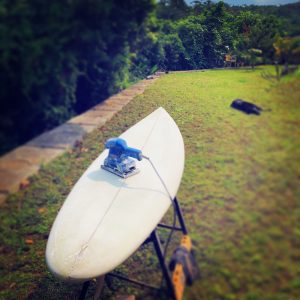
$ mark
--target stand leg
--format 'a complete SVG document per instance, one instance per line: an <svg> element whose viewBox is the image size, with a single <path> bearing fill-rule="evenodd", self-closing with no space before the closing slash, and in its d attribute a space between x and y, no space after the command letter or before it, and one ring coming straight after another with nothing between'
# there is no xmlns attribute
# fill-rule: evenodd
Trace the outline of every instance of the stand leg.
<svg viewBox="0 0 300 300"><path fill-rule="evenodd" d="M155 229L151 234L150 239L149 237L149 242L152 241L162 270L163 276L166 281L168 292L172 298L172 299L176 299L174 288L170 274L163 255L163 251L159 237ZM174 229L181 230L184 235L187 235L188 233L184 220L183 216L177 197L175 197L174 200L175 207L181 229L179 227ZM94 295L94 300L99 299L102 289L105 277L106 276L102 276L97 279L96 291ZM91 281L87 281L83 284L79 299L80 300L84 300L88 290ZM173 229L169 226L160 226L168 228Z"/></svg>
<svg viewBox="0 0 300 300"><path fill-rule="evenodd" d="M80 300L84 300L87 292L90 285L90 281L86 281L86 283L85 281L82 287L82 290L81 291L78 299Z"/></svg>
<svg viewBox="0 0 300 300"><path fill-rule="evenodd" d="M155 229L151 234L151 238L153 242L155 250L159 260L160 266L161 266L163 275L167 285L168 291L170 295L174 300L175 298L175 297L173 285L170 275L170 274L166 265L166 263L163 254L163 250L161 245L160 240L156 231Z"/></svg>
<svg viewBox="0 0 300 300"><path fill-rule="evenodd" d="M186 235L188 234L187 228L186 227L183 216L179 203L177 199L177 197L175 197L174 200L175 205L176 209L176 211L180 225L182 229L183 234Z"/></svg>
<svg viewBox="0 0 300 300"><path fill-rule="evenodd" d="M104 283L105 275L98 277L96 283L96 289L94 295L93 300L99 300L100 298L101 293L103 289Z"/></svg>

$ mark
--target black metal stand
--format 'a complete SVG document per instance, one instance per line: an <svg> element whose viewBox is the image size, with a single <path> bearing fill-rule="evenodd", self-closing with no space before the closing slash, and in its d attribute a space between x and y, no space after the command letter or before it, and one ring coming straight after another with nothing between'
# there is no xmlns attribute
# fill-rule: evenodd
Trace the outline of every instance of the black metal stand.
<svg viewBox="0 0 300 300"><path fill-rule="evenodd" d="M83 285L78 299L80 300L84 300L87 292L90 285L90 281L85 281Z"/></svg>
<svg viewBox="0 0 300 300"><path fill-rule="evenodd" d="M174 201L175 208L177 217L178 217L180 227L175 227L160 223L159 222L158 227L167 228L167 229L180 231L185 235L189 234L188 233L183 216L179 203L177 199L177 197L175 197L173 201Z"/></svg>
<svg viewBox="0 0 300 300"><path fill-rule="evenodd" d="M166 261L164 257L163 250L159 236L157 232L157 228L163 228L171 230L181 231L185 235L189 234L188 233L183 216L177 197L174 197L174 207L179 223L180 227L175 226L171 226L166 224L159 223L156 229L153 230L151 234L146 240L144 244L152 242L159 261L163 276L164 281L165 280L168 293L171 298L175 300L175 297L173 285L170 272L168 269ZM162 288L160 287L156 287L140 281L135 280L119 274L115 273L110 273L104 276L112 277L138 285L142 287L159 290ZM90 281L86 281L83 285L80 293L79 300L84 300L90 284Z"/></svg>

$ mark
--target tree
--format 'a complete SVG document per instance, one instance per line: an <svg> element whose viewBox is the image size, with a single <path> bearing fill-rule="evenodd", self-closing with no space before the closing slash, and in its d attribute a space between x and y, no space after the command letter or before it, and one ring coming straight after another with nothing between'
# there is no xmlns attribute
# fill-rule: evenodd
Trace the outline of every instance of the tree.
<svg viewBox="0 0 300 300"><path fill-rule="evenodd" d="M158 18L176 20L186 17L189 15L190 9L189 7L184 0L162 0L158 3L157 8L157 12Z"/></svg>
<svg viewBox="0 0 300 300"><path fill-rule="evenodd" d="M276 68L277 77L278 79L283 75L288 74L290 71L289 64L293 63L294 64L299 64L300 62L300 37L290 38L292 37L282 37L278 36L274 44L273 45L275 50ZM280 71L278 64L284 64L284 69Z"/></svg>
<svg viewBox="0 0 300 300"><path fill-rule="evenodd" d="M155 0L133 0L124 2L120 0L78 0L74 1L64 0L53 0L46 4L38 0L3 0L0 4L0 18L1 22L0 31L0 80L1 100L0 121L1 133L0 138L1 152L25 141L43 130L51 128L67 119L76 112L81 112L128 84L129 70L131 65L130 56L130 47L136 40L139 29L149 14L155 7Z"/></svg>
<svg viewBox="0 0 300 300"><path fill-rule="evenodd" d="M279 35L273 45L275 50L276 57L279 62L283 64L287 64L291 63L298 64L300 63L300 37L293 37L295 38L287 37L280 37Z"/></svg>
<svg viewBox="0 0 300 300"><path fill-rule="evenodd" d="M170 34L163 37L162 38L162 44L164 52L164 56L160 64L160 67L165 70L181 70L188 69L189 67L189 61L184 47L181 40L178 35L179 34L173 33L175 34Z"/></svg>
<svg viewBox="0 0 300 300"><path fill-rule="evenodd" d="M236 26L238 34L238 38L237 49L240 52L247 52L253 58L253 54L254 52L250 49L258 49L262 51L262 58L266 62L272 61L274 54L274 50L272 46L274 42L276 37L281 31L281 23L276 17L272 16L262 16L258 14L253 13L249 11L239 13L241 14L236 18Z"/></svg>
<svg viewBox="0 0 300 300"><path fill-rule="evenodd" d="M204 43L204 36L206 28L201 25L201 20L199 17L191 16L187 18L178 22L176 28L180 39L185 50L186 68L195 69L203 68L207 66L203 51Z"/></svg>

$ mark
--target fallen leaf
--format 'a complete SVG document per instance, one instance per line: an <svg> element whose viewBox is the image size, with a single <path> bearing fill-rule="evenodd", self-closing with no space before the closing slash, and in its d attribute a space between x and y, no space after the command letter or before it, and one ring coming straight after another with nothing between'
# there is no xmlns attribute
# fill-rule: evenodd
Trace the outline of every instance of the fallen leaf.
<svg viewBox="0 0 300 300"><path fill-rule="evenodd" d="M42 213L46 212L46 208L44 207L40 207L42 208L38 208L38 211L40 214L44 214Z"/></svg>
<svg viewBox="0 0 300 300"><path fill-rule="evenodd" d="M44 254L44 251L38 251L35 253L39 256L44 256L45 252Z"/></svg>
<svg viewBox="0 0 300 300"><path fill-rule="evenodd" d="M16 286L16 283L14 282L10 284L9 287L11 289Z"/></svg>
<svg viewBox="0 0 300 300"><path fill-rule="evenodd" d="M25 242L27 244L34 244L34 240L30 239L26 239Z"/></svg>
<svg viewBox="0 0 300 300"><path fill-rule="evenodd" d="M19 186L20 190L22 190L26 188L30 185L30 181L27 179L23 180L22 180Z"/></svg>

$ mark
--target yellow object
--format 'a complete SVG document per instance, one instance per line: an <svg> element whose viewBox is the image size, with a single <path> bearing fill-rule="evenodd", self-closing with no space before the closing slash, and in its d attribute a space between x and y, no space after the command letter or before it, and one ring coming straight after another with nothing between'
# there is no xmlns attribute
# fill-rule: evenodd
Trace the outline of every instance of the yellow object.
<svg viewBox="0 0 300 300"><path fill-rule="evenodd" d="M181 240L181 246L185 247L188 251L191 251L192 247L192 244L191 239L188 235L184 235Z"/></svg>
<svg viewBox="0 0 300 300"><path fill-rule="evenodd" d="M227 54L226 56L225 54L225 60L226 62L230 62L231 60L231 55Z"/></svg>
<svg viewBox="0 0 300 300"><path fill-rule="evenodd" d="M172 277L174 289L176 300L180 300L183 298L183 294L186 283L186 277L184 271L183 266L181 263L177 263L173 272L173 276ZM186 249L186 250L190 252L192 248L192 244L191 239L188 235L184 235L181 240L180 247L182 247Z"/></svg>
<svg viewBox="0 0 300 300"><path fill-rule="evenodd" d="M186 280L185 275L183 270L183 266L180 264L176 264L175 271L174 269L173 276L173 283L176 300L180 300L183 298L183 294Z"/></svg>

